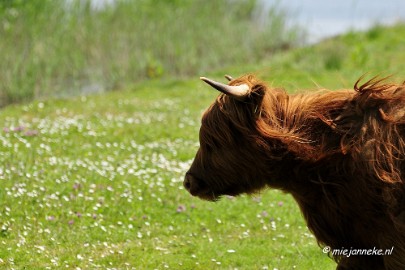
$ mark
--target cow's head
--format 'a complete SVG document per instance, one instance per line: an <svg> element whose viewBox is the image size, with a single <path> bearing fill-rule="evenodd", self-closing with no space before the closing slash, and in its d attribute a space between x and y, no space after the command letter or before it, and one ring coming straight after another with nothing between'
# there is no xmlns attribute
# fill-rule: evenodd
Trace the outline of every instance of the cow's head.
<svg viewBox="0 0 405 270"><path fill-rule="evenodd" d="M200 147L192 164L185 177L184 186L192 195L208 200L217 200L222 195L236 196L242 193L252 193L264 187L265 183L263 176L268 167L263 165L264 154L268 145L264 140L260 130L260 122L264 114L268 114L268 110L263 110L267 99L264 97L268 95L265 85L256 80L254 76L247 76L234 80L230 76L225 77L230 80L229 85L224 84L202 77L203 81L222 93L217 99L206 111L203 116L199 135Z"/></svg>

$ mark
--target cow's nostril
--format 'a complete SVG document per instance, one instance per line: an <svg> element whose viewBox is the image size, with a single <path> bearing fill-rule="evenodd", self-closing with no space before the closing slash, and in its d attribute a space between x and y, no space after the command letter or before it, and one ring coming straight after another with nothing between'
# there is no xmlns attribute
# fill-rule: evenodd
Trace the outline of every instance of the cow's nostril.
<svg viewBox="0 0 405 270"><path fill-rule="evenodd" d="M187 189L185 190L190 190L191 186L190 180L187 178L187 175L184 181L184 187Z"/></svg>
<svg viewBox="0 0 405 270"><path fill-rule="evenodd" d="M191 190L192 184L192 178L193 178L190 174L186 174L183 184L186 190L189 191Z"/></svg>

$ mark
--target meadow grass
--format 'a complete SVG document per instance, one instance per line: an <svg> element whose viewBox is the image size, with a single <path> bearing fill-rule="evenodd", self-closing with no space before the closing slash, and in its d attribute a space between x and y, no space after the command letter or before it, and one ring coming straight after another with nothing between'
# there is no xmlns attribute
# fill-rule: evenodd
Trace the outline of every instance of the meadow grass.
<svg viewBox="0 0 405 270"><path fill-rule="evenodd" d="M2 142L0 175L2 183L0 208L1 226L0 242L4 248L0 250L1 265L10 268L72 268L91 269L95 268L126 269L223 269L231 268L246 269L292 265L302 266L322 262L326 265L331 262L319 250L290 197L277 192L264 193L256 197L226 198L217 203L207 203L191 197L180 184L198 146L197 135L200 112L216 95L197 82L179 81L139 86L131 90L103 95L64 100L34 102L23 106L11 106L1 111L2 132L0 138Z"/></svg>
<svg viewBox="0 0 405 270"><path fill-rule="evenodd" d="M318 246L314 238L307 228L297 206L290 196L274 190L267 190L255 196L227 197L216 203L205 202L190 196L182 186L183 177L198 147L198 129L202 112L218 95L197 79L178 80L163 79L140 83L116 92L65 99L46 99L19 105L12 105L0 110L0 224L0 267L7 269L328 269L335 269L335 264ZM398 37L405 36L405 26L398 26L391 28L377 28L365 33L352 33L311 46L276 55L271 61L250 65L228 67L225 72L235 76L252 71L276 86L285 86L289 92L318 85L333 88L350 88L362 73L395 73L395 79L405 78L404 70L405 46ZM225 69L207 75L219 79ZM330 55L335 49L340 56L330 60ZM337 60L340 64L329 64Z"/></svg>

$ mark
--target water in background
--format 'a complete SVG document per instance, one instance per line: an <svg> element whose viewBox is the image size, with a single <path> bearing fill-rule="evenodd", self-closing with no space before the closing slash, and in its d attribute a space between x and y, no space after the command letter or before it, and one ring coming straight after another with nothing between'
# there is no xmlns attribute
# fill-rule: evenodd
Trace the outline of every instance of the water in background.
<svg viewBox="0 0 405 270"><path fill-rule="evenodd" d="M291 24L297 24L308 31L307 42L313 43L325 38L346 32L350 30L365 30L377 24L387 25L391 25L401 21L405 21L405 0L342 0L336 1L314 0L259 0L264 6L264 11L274 5L281 7L285 10L291 19Z"/></svg>

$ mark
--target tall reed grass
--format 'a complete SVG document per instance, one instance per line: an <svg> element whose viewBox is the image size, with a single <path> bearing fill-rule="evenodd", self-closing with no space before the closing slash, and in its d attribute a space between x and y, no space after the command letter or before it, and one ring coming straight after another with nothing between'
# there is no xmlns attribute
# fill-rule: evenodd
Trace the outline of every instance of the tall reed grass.
<svg viewBox="0 0 405 270"><path fill-rule="evenodd" d="M119 1L102 8L93 8L90 1L64 0L9 0L0 2L0 103L0 107L13 103L45 97L67 95L116 89L140 80L151 78L179 76L194 76L229 65L254 62L270 55L275 51L292 45L297 39L299 31L287 26L285 12L273 7L264 16L268 18L264 24L258 1L250 0L220 0L216 1L194 0L159 1L155 0Z"/></svg>

